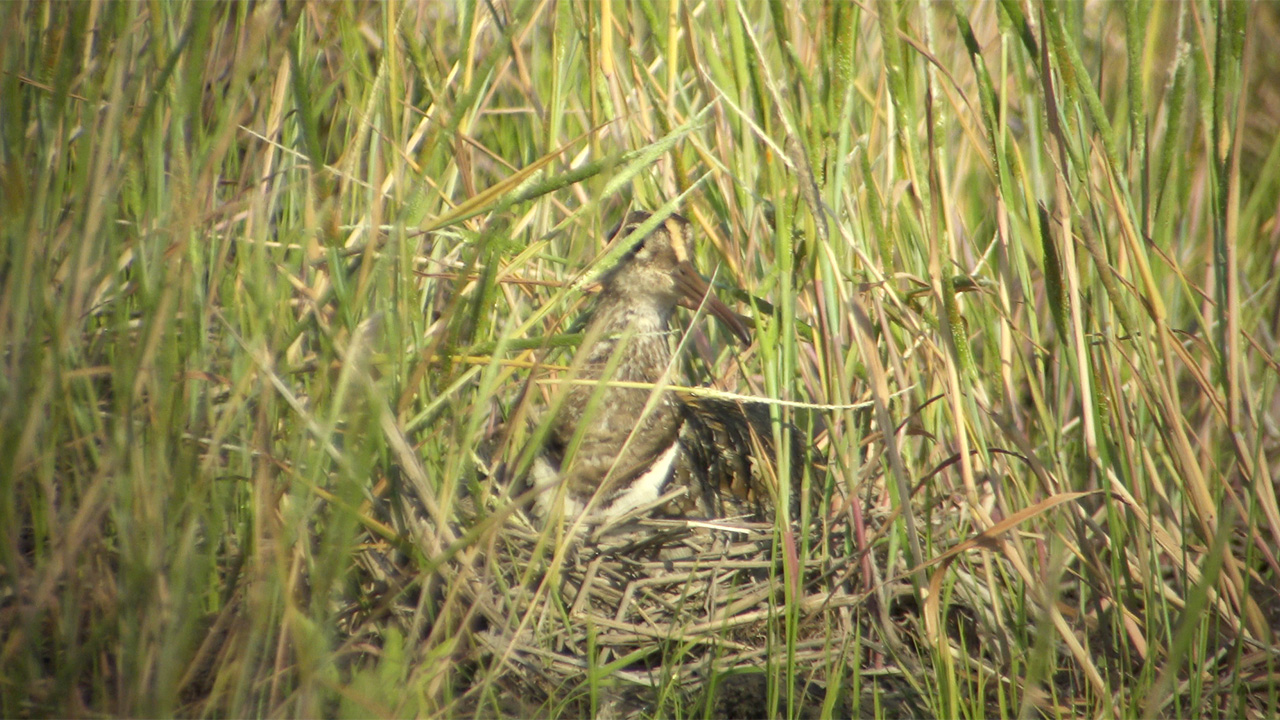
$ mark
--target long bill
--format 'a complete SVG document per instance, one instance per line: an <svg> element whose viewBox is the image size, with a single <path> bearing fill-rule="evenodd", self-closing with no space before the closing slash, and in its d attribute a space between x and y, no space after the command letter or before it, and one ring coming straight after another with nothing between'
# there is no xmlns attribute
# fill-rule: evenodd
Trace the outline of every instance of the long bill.
<svg viewBox="0 0 1280 720"><path fill-rule="evenodd" d="M740 315L726 305L711 291L709 286L688 262L681 262L676 268L674 275L678 289L685 295L686 306L695 309L704 302L708 310L721 321L746 345L751 343L751 335Z"/></svg>

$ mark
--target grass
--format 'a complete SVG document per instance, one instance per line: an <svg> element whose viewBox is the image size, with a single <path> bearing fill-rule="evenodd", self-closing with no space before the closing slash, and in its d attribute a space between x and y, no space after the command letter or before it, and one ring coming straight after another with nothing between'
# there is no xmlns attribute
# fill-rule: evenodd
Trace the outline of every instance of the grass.
<svg viewBox="0 0 1280 720"><path fill-rule="evenodd" d="M634 709L642 715L713 716L743 674L765 678L760 714L1106 717L1274 716L1280 713L1280 545L1276 251L1280 201L1279 12L1267 3L971 4L672 2L516 2L439 4L7 4L0 95L0 344L0 716L579 715L618 707L618 678L643 666L656 687ZM507 420L501 455L517 465L538 425L524 420L555 388L523 384L533 363L562 363L604 231L630 207L678 209L699 228L698 264L757 326L749 350L706 321L687 339L681 372L696 384L814 406L772 405L778 417L815 431L823 464L806 469L798 532L779 522L756 649L670 640L611 655L608 628L586 628L586 644L546 667L483 645L495 626L478 597L527 609L509 620L546 648L578 626L552 581L575 562L566 542L536 534L527 567L502 567L510 502L476 467ZM840 570L838 581L797 590L787 556ZM815 613L806 602L840 589L857 603ZM523 702L509 691L514 672L545 695ZM699 685L672 670L690 659L706 672ZM782 446L806 440L775 425Z"/></svg>

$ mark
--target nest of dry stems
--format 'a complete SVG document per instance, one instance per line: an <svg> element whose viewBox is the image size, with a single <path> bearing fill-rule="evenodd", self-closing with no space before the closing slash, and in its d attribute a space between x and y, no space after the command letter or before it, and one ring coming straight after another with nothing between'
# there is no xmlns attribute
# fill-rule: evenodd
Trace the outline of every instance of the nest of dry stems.
<svg viewBox="0 0 1280 720"><path fill-rule="evenodd" d="M708 521L647 518L644 509L604 526L538 528L521 509L484 517L474 515L443 538L420 513L408 517L408 537L417 538L425 557L448 556L447 562L432 562L427 580L413 564L380 562L383 587L404 589L418 577L418 593L393 590L401 605L395 616L408 636L432 640L454 635L473 686L460 688L462 697L483 695L484 683L496 683L507 695L537 702L581 702L601 688L613 715L637 715L653 708L656 693L679 692L687 699L718 688L713 714L741 714L740 708L764 708L765 674L782 668L790 632L799 689L819 708L830 681L856 663L865 668L868 654L888 656L875 628L886 615L868 612L877 603L867 588L872 561L854 546L847 512L810 520L804 535L795 521L787 531L774 524L733 520ZM758 679L745 688L722 680L743 674ZM879 599L894 594L889 585L878 584ZM887 673L898 677L912 670L902 667ZM538 705L507 709L526 714ZM729 687L743 697L723 698Z"/></svg>

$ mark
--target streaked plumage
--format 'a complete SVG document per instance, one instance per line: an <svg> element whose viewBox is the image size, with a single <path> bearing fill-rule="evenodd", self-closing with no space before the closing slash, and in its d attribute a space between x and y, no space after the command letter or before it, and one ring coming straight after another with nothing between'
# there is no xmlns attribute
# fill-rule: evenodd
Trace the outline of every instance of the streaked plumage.
<svg viewBox="0 0 1280 720"><path fill-rule="evenodd" d="M665 389L650 403L653 389L583 384L573 385L552 422L550 436L531 469L529 479L544 490L537 496L535 514L547 519L562 509L567 518L589 508L594 519L610 520L651 503L673 488L686 487L687 492L659 509L658 513L707 518L771 516L772 438L768 407L764 405L686 396ZM584 341L574 361L577 379L657 383L671 362L673 337L669 325L676 304L703 305L746 343L751 339L740 317L712 295L690 262L691 226L685 218L673 214L645 237L629 237L651 215L636 211L611 233L611 242L629 242L633 246L602 279L602 288L590 317ZM793 452L792 469L798 471L803 452Z"/></svg>

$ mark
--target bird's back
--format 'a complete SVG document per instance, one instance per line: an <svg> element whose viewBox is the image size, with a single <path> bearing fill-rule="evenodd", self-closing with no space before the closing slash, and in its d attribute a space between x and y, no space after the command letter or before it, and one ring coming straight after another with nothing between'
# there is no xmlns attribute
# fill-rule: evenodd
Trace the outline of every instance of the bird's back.
<svg viewBox="0 0 1280 720"><path fill-rule="evenodd" d="M680 435L681 452L673 481L686 484L691 491L679 511L711 518L737 518L771 520L775 513L779 485L777 456L768 404L707 397L683 397L682 401L683 419ZM791 489L793 496L797 493L804 469L805 444L793 427L790 460Z"/></svg>

